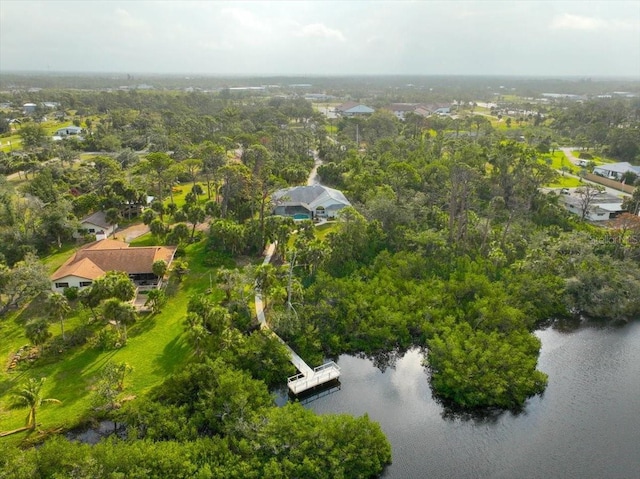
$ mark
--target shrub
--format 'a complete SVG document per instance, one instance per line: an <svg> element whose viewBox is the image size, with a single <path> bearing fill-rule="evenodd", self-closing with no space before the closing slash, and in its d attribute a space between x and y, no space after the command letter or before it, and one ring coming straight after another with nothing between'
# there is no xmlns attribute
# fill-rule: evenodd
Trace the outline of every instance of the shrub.
<svg viewBox="0 0 640 479"><path fill-rule="evenodd" d="M97 348L104 351L111 350L119 348L121 344L120 340L120 336L117 331L111 328L105 328L98 332L95 338L94 345Z"/></svg>
<svg viewBox="0 0 640 479"><path fill-rule="evenodd" d="M78 296L79 288L74 286L75 287L70 287L64 288L63 293L65 297L69 302L77 300Z"/></svg>

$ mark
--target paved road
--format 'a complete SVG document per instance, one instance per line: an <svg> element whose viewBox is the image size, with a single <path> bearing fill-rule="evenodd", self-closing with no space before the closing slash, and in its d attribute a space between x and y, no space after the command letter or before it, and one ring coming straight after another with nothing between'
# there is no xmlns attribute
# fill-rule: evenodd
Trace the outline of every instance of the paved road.
<svg viewBox="0 0 640 479"><path fill-rule="evenodd" d="M607 187L598 183L586 180L581 180L585 183L596 185L603 187L605 192L609 195L617 197L630 197L631 195L627 193L613 188ZM562 147L561 150L566 155L570 162L578 166L580 159L573 155L573 151L575 151L575 147ZM566 172L565 175L575 178L580 179L580 177ZM558 171L562 176L563 172Z"/></svg>

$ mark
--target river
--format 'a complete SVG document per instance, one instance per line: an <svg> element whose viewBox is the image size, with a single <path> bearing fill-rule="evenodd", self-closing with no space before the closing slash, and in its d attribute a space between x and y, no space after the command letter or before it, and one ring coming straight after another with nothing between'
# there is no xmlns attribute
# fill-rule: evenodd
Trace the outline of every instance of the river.
<svg viewBox="0 0 640 479"><path fill-rule="evenodd" d="M582 326L568 333L550 328L536 332L543 343L538 368L549 375L549 384L544 394L530 399L521 414L506 412L486 417L461 417L447 412L432 397L427 373L421 365L422 353L412 349L383 372L369 360L345 355L337 360L342 370L341 389L308 402L307 407L319 413L347 413L358 416L365 414L380 424L393 447L393 463L382 476L386 479L441 478L496 478L629 479L640 478L640 321L622 327Z"/></svg>

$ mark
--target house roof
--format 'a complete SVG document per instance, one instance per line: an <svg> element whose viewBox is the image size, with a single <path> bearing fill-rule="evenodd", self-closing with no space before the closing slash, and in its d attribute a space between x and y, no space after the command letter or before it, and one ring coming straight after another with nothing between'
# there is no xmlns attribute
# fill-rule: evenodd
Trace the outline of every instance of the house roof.
<svg viewBox="0 0 640 479"><path fill-rule="evenodd" d="M336 112L337 111L345 111L349 109L359 105L359 103L353 101L349 101L335 107Z"/></svg>
<svg viewBox="0 0 640 479"><path fill-rule="evenodd" d="M609 171L623 174L629 171L631 171L635 173L640 174L640 166L634 166L627 162L620 162L618 163L601 165L594 169L605 171Z"/></svg>
<svg viewBox="0 0 640 479"><path fill-rule="evenodd" d="M62 127L56 130L56 132L64 131L68 131L81 132L82 130L82 128L78 126L73 125L69 125L71 126Z"/></svg>
<svg viewBox="0 0 640 479"><path fill-rule="evenodd" d="M177 247L156 246L138 247L131 247L126 243L108 239L88 244L80 249L51 276L52 281L71 275L94 280L109 271L121 271L130 274L138 274L151 273L154 261L163 260L170 265Z"/></svg>
<svg viewBox="0 0 640 479"><path fill-rule="evenodd" d="M342 111L344 112L342 113L373 113L375 110L365 105L357 105L353 107Z"/></svg>
<svg viewBox="0 0 640 479"><path fill-rule="evenodd" d="M335 107L335 111L342 113L373 113L375 110L365 105L353 101L349 101Z"/></svg>
<svg viewBox="0 0 640 479"><path fill-rule="evenodd" d="M83 258L83 259L67 264L66 263L62 266L51 276L51 280L57 280L69 276L75 276L92 280L104 275L107 272L100 268L88 258Z"/></svg>
<svg viewBox="0 0 640 479"><path fill-rule="evenodd" d="M349 207L351 204L341 191L330 188L320 185L313 185L311 186L299 186L282 189L273 193L272 198L276 200L286 196L288 199L285 204L291 206L295 204L302 204L310 209L314 209L323 203L328 200L332 200L336 203L342 204Z"/></svg>
<svg viewBox="0 0 640 479"><path fill-rule="evenodd" d="M99 226L103 228L109 228L111 225L106 221L106 217L104 211L99 211L81 220L81 224L84 223L89 223L93 225Z"/></svg>
<svg viewBox="0 0 640 479"><path fill-rule="evenodd" d="M415 110L420 106L422 106L420 104L412 103L393 103L387 108L390 110L394 112L411 112Z"/></svg>

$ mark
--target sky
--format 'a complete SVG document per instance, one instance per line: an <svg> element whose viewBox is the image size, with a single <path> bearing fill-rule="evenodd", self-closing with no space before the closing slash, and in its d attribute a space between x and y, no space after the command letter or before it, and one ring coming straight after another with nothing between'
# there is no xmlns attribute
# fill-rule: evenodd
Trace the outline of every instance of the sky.
<svg viewBox="0 0 640 479"><path fill-rule="evenodd" d="M236 1L116 1L0 0L0 72L21 71L148 73L234 75L510 75L539 76L640 77L640 0L628 1L519 1L515 0L437 1Z"/></svg>

